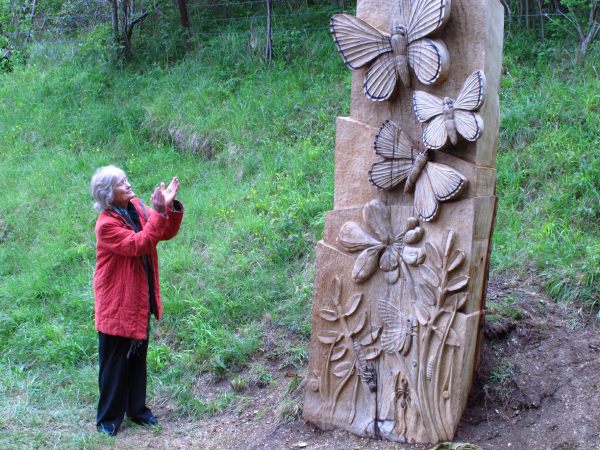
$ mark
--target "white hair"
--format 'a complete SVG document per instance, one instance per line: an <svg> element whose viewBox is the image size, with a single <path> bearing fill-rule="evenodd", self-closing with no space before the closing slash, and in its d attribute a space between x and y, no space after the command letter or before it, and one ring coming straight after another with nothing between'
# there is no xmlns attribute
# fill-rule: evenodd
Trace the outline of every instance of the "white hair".
<svg viewBox="0 0 600 450"><path fill-rule="evenodd" d="M112 203L114 196L114 188L122 178L126 176L125 172L121 169L114 165L108 165L97 169L91 179L90 187L92 195L95 201L94 206L96 210L101 211L112 208Z"/></svg>

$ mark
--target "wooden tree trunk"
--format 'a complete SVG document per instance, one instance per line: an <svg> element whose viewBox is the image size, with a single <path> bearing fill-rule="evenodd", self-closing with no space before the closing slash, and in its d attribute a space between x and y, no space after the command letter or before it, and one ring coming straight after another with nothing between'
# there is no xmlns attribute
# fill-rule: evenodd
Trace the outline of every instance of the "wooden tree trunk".
<svg viewBox="0 0 600 450"><path fill-rule="evenodd" d="M180 17L181 24L184 32L183 38L184 42L184 48L189 51L190 47L190 26L188 13L186 0L178 0L178 6Z"/></svg>
<svg viewBox="0 0 600 450"><path fill-rule="evenodd" d="M266 63L270 63L272 59L273 55L272 46L272 36L271 21L272 5L271 0L266 0L267 13L266 32L266 40L265 55L265 59Z"/></svg>
<svg viewBox="0 0 600 450"><path fill-rule="evenodd" d="M120 39L119 38L119 25L118 18L119 20L118 13L118 5L117 0L108 0L110 1L111 9L111 13L112 29L116 40Z"/></svg>
<svg viewBox="0 0 600 450"><path fill-rule="evenodd" d="M441 61L435 70L448 71L447 78L418 92L411 89L410 81L399 83L395 72L386 80L395 89L396 97L372 95L374 86L365 81L366 67L353 71L350 101L350 117L337 118L336 133L333 209L325 215L324 239L317 244L310 355L302 416L323 429L342 428L355 434L406 443L434 443L453 438L469 394L481 342L487 276L496 203L495 184L503 30L503 8L497 0L466 0L452 2L451 19L437 37L454 59ZM485 95L476 116L484 131L475 141L457 140L447 152L435 151L436 167L426 160L426 150L419 154L427 169L413 157L428 139L415 108L425 98L435 98L436 112L443 108L448 94ZM356 15L378 30L389 30L392 23L408 24L407 3L394 0L357 0ZM453 185L462 195L424 216L422 206L436 195L433 190L427 195L425 183L449 184L427 176L442 167L458 177ZM338 48L346 63L347 54L361 54L367 46L356 30L356 43ZM400 165L413 167L404 174L405 187L383 184L399 175ZM349 22L348 15L335 15L331 22L334 35ZM406 70L400 57L393 69ZM439 30L449 16L444 16L437 25ZM435 1L423 0L417 3L435 5ZM396 157L403 146L404 156Z"/></svg>
<svg viewBox="0 0 600 450"><path fill-rule="evenodd" d="M537 5L540 19L540 36L541 40L545 40L544 21L543 9L542 0L536 0Z"/></svg>
<svg viewBox="0 0 600 450"><path fill-rule="evenodd" d="M122 14L121 19L121 24L122 42L124 49L124 54L127 60L131 58L131 30L129 26L129 0L120 0Z"/></svg>

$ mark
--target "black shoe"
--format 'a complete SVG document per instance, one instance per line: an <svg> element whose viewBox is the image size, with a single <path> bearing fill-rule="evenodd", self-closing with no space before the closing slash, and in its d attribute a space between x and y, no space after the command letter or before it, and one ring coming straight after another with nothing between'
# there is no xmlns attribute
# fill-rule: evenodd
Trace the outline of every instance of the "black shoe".
<svg viewBox="0 0 600 450"><path fill-rule="evenodd" d="M112 424L109 424L105 425L102 424L97 426L97 432L102 433L112 437L116 436L117 432L117 428Z"/></svg>
<svg viewBox="0 0 600 450"><path fill-rule="evenodd" d="M158 426L158 421L156 417L150 412L147 413L147 414L142 417L136 418L131 418L130 420L135 423L139 425L154 426Z"/></svg>

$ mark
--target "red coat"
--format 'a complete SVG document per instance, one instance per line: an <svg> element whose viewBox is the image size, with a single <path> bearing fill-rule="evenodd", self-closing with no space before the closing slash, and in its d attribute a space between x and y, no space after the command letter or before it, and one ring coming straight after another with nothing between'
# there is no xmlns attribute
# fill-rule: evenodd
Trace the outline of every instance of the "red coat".
<svg viewBox="0 0 600 450"><path fill-rule="evenodd" d="M154 288L158 314L157 319L161 317L163 308L161 303L157 252L156 247L159 241L170 239L176 235L180 227L183 215L183 207L177 200L176 211L169 209L165 217L146 206L135 197L132 201L139 214L142 230L136 233L126 221L112 210L104 210L96 221L97 257L94 277L95 319L96 329L104 334L139 339L147 339L147 330L149 314L149 291L148 282L141 256L149 254L154 278Z"/></svg>

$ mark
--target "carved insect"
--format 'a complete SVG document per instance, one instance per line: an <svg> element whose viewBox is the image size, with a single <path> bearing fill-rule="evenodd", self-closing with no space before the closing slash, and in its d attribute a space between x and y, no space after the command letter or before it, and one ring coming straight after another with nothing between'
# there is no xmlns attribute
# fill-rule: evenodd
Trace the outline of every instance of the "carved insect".
<svg viewBox="0 0 600 450"><path fill-rule="evenodd" d="M411 400L410 393L408 382L406 378L400 374L398 374L397 382L396 384L395 393L396 399L400 400L400 406L402 409L406 409Z"/></svg>
<svg viewBox="0 0 600 450"><path fill-rule="evenodd" d="M406 88L411 86L410 66L419 80L424 84L430 85L444 80L448 72L449 62L448 51L443 41L425 38L431 34L442 29L450 16L450 0L415 0L412 6L409 18L406 24L395 21L391 24L390 34L382 32L360 19L351 15L337 14L332 17L330 23L330 30L333 35L336 46L346 65L353 69L357 69L374 61L366 74L363 87L368 98L374 101L384 101L390 98L399 79Z"/></svg>
<svg viewBox="0 0 600 450"><path fill-rule="evenodd" d="M415 319L407 315L388 301L383 299L379 301L379 310L381 318L385 325L382 333L381 340L383 348L386 352L391 353L399 352L405 356L410 352L412 342L412 338L416 335L416 323Z"/></svg>
<svg viewBox="0 0 600 450"><path fill-rule="evenodd" d="M448 97L441 98L423 91L413 91L413 105L416 116L420 122L429 122L425 127L423 134L423 141L429 149L438 149L446 145L448 137L453 146L458 142L458 134L462 135L467 141L476 141L480 137L484 127L483 119L475 111L479 109L484 100L485 90L485 76L482 70L477 70L465 82L456 101Z"/></svg>
<svg viewBox="0 0 600 450"><path fill-rule="evenodd" d="M408 193L414 189L414 207L419 217L425 221L431 221L437 217L439 206L438 202L450 200L459 196L467 185L467 180L461 173L447 165L431 162L426 149L419 151L417 145L407 132L401 129L393 122L388 120L381 127L376 137L374 147L376 153L385 159L374 163L369 172L369 179L377 188L390 190L405 180L404 192Z"/></svg>
<svg viewBox="0 0 600 450"><path fill-rule="evenodd" d="M374 365L367 363L366 355L359 342L353 340L353 348L357 356L357 365L358 373L360 377L368 386L371 392L375 392L377 389L377 374Z"/></svg>

